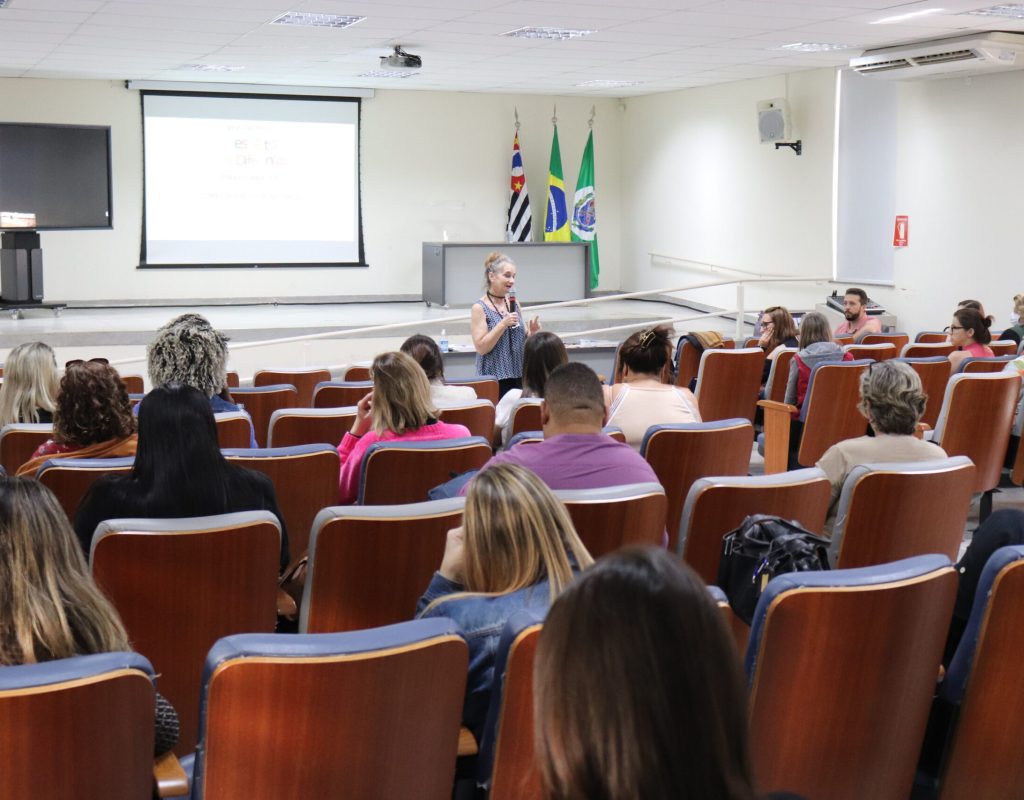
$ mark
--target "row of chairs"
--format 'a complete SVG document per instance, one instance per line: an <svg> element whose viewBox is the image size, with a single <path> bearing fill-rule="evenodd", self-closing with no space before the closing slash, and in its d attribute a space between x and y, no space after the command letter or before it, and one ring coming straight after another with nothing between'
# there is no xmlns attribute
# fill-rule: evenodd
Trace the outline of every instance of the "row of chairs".
<svg viewBox="0 0 1024 800"><path fill-rule="evenodd" d="M450 797L456 754L478 752L478 778L493 800L540 798L539 783L533 756L533 663L543 618L523 611L507 623L497 652L492 706L479 748L458 729L467 665L466 645L448 619L423 620L353 633L289 636L250 634L223 638L209 650L201 678L199 748L183 761L192 778L192 797L211 800L249 796L350 796L444 798ZM864 569L783 575L769 583L755 614L744 662L750 686L751 751L755 776L762 791L793 791L807 797L905 798L910 796L956 590L956 572L946 557L929 555ZM8 743L0 758L10 796L67 797L68 764L82 763L73 779L88 782L88 796L145 797L151 785L152 667L143 657L122 652L6 669L0 679L0 736ZM1013 734L1024 705L1024 695L1015 676L1024 639L1024 547L1006 547L992 556L982 575L968 627L938 694L958 711L942 764L938 796L943 800L1017 796L1024 777ZM724 596L712 590L725 614Z"/></svg>
<svg viewBox="0 0 1024 800"><path fill-rule="evenodd" d="M270 512L260 511L187 519L109 520L98 526L89 556L94 576L119 611L134 644L162 673L162 692L180 709L183 748L193 747L197 722L194 715L202 657L217 638L242 631L273 631L276 621L280 524ZM394 506L329 507L320 510L311 528L307 574L301 606L300 630L314 632L357 630L407 620L441 559L448 530L461 524L464 499L452 499ZM587 549L597 557L627 544L661 544L664 533L666 494L658 483L601 489L559 492ZM300 532L293 531L294 548L301 553Z"/></svg>

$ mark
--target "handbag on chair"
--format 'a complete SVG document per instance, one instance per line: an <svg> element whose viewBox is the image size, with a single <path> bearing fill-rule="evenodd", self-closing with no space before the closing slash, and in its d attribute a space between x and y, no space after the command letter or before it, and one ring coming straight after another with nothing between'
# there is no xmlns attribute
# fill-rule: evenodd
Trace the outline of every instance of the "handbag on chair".
<svg viewBox="0 0 1024 800"><path fill-rule="evenodd" d="M771 515L758 514L747 517L740 526L723 537L723 550L719 568L717 584L726 594L734 613L749 625L762 592L772 577L791 572L829 569L827 554L830 541L805 529L798 522Z"/></svg>

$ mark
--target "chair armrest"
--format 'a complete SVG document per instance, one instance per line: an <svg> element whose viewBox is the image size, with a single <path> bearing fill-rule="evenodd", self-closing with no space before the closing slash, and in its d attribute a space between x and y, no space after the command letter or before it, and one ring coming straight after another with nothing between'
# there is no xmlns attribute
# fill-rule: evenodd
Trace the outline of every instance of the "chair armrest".
<svg viewBox="0 0 1024 800"><path fill-rule="evenodd" d="M478 752L478 745L472 732L467 727L460 727L457 754L459 757L476 755Z"/></svg>
<svg viewBox="0 0 1024 800"><path fill-rule="evenodd" d="M161 798L183 796L189 794L189 787L187 775L181 764L173 752L169 752L155 759L153 770L157 796Z"/></svg>
<svg viewBox="0 0 1024 800"><path fill-rule="evenodd" d="M794 405L768 400L760 400L757 405L764 410L764 427L765 447L764 451L765 465L764 470L765 474L773 474L787 471L789 460L789 451L790 429L793 414L797 413L798 409Z"/></svg>
<svg viewBox="0 0 1024 800"><path fill-rule="evenodd" d="M298 615L298 607L295 599L291 596L282 588L278 587L276 591L276 615L292 620L296 619Z"/></svg>

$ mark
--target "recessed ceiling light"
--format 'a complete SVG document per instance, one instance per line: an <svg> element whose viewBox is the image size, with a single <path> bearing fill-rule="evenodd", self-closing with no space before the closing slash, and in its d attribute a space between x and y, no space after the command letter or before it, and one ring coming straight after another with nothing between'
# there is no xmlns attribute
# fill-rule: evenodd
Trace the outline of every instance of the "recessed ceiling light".
<svg viewBox="0 0 1024 800"><path fill-rule="evenodd" d="M365 78L409 78L417 76L419 73L401 70L375 70L361 73L356 77Z"/></svg>
<svg viewBox="0 0 1024 800"><path fill-rule="evenodd" d="M887 17L873 21L869 24L889 24L908 20L920 17L941 13L945 10L941 8L930 8Z"/></svg>
<svg viewBox="0 0 1024 800"><path fill-rule="evenodd" d="M774 47L768 49L801 52L828 52L855 49L859 46L839 43L813 43L797 42Z"/></svg>
<svg viewBox="0 0 1024 800"><path fill-rule="evenodd" d="M1017 19L1024 19L1024 4L1003 4L991 7L964 12L965 15L973 15Z"/></svg>
<svg viewBox="0 0 1024 800"><path fill-rule="evenodd" d="M243 70L244 66L235 65L215 64L192 63L188 64L183 64L175 69L208 72L230 72Z"/></svg>
<svg viewBox="0 0 1024 800"><path fill-rule="evenodd" d="M559 28L549 27L524 27L506 32L499 35L515 38L534 39L566 40L593 34L593 30Z"/></svg>
<svg viewBox="0 0 1024 800"><path fill-rule="evenodd" d="M639 85L639 81L609 80L595 79L576 84L577 87L598 88L612 88L627 87Z"/></svg>
<svg viewBox="0 0 1024 800"><path fill-rule="evenodd" d="M334 14L320 13L289 11L272 20L271 24L313 27L346 28L366 19L366 16L338 15Z"/></svg>

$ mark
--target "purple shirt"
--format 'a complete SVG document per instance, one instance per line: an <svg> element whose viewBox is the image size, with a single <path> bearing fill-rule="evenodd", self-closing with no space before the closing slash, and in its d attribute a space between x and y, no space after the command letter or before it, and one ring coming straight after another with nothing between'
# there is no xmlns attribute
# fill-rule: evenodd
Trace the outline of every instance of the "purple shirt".
<svg viewBox="0 0 1024 800"><path fill-rule="evenodd" d="M616 441L604 433L591 434L561 434L534 444L520 444L493 457L484 467L502 463L511 463L530 469L553 490L589 489L650 482L658 483L658 478L648 463L631 446ZM459 493L464 495L467 486Z"/></svg>

